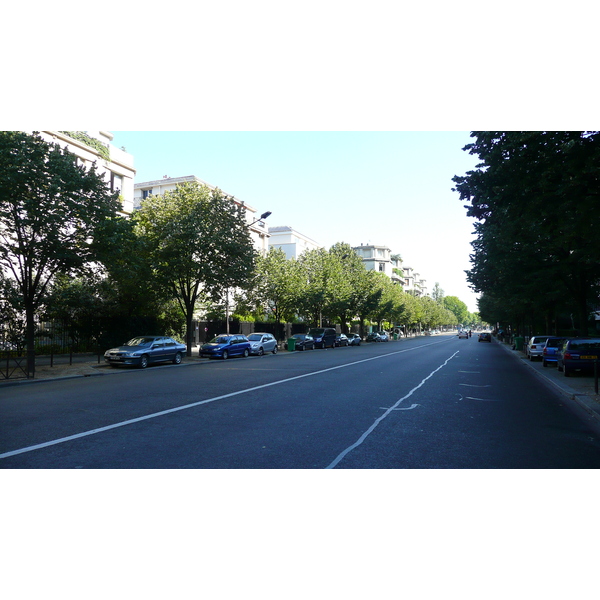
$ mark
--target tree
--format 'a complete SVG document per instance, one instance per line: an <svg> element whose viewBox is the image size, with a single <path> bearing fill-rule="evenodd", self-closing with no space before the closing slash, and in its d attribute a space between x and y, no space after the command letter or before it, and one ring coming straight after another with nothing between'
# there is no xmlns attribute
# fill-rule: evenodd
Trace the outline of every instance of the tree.
<svg viewBox="0 0 600 600"><path fill-rule="evenodd" d="M255 253L245 219L245 209L219 190L212 190L195 182L187 182L160 196L152 196L145 200L140 210L134 214L135 228L138 235L146 241L149 252L149 260L159 285L176 299L186 320L186 334L187 352L190 357L193 334L192 323L196 303L203 294L221 298L226 290L245 285L251 278L255 264Z"/></svg>
<svg viewBox="0 0 600 600"><path fill-rule="evenodd" d="M436 282L432 291L431 297L437 302L443 304L444 295L444 291L440 286L439 282Z"/></svg>
<svg viewBox="0 0 600 600"><path fill-rule="evenodd" d="M467 305L463 302L456 296L445 296L444 299L444 307L454 314L457 320L457 323L465 325L467 323L469 316Z"/></svg>
<svg viewBox="0 0 600 600"><path fill-rule="evenodd" d="M44 299L51 281L59 273L75 273L98 258L95 249L100 241L102 223L116 218L120 205L117 193L111 194L103 177L98 174L94 165L89 171L78 165L74 156L56 144L48 144L36 132L32 135L21 132L0 132L0 268L14 281L19 292L21 308L25 311L28 372L35 373L35 351L34 347L35 315Z"/></svg>
<svg viewBox="0 0 600 600"><path fill-rule="evenodd" d="M472 268L466 275L475 290L488 295L485 318L495 322L502 319L486 312L495 307L503 307L502 311L511 322L528 320L532 324L545 320L548 324L559 308L568 308L578 315L579 329L585 333L590 306L597 302L600 280L600 239L596 233L600 224L597 208L600 197L600 132L472 132L475 141L463 148L482 160L475 170L453 178L462 201L466 201L467 214L478 220L475 226L477 238L473 243Z"/></svg>

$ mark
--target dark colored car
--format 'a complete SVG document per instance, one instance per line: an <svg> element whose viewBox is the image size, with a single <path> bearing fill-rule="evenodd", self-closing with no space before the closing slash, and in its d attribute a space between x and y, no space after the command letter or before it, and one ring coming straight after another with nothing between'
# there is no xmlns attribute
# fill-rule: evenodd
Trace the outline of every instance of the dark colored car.
<svg viewBox="0 0 600 600"><path fill-rule="evenodd" d="M341 333L336 336L336 338L335 345L339 347L344 346L348 346L349 344L349 340L348 338L345 334Z"/></svg>
<svg viewBox="0 0 600 600"><path fill-rule="evenodd" d="M202 345L199 352L199 357L218 358L226 359L230 357L239 356L248 357L251 350L251 342L243 335L237 335L223 334L214 338L208 343Z"/></svg>
<svg viewBox="0 0 600 600"><path fill-rule="evenodd" d="M560 349L564 342L568 338L560 337L549 337L546 341L542 354L542 363L545 368L552 363L557 363L558 357L558 353Z"/></svg>
<svg viewBox="0 0 600 600"><path fill-rule="evenodd" d="M161 362L171 361L175 364L180 364L186 351L186 345L177 342L171 338L162 336L140 336L131 339L126 343L121 346L107 350L104 355L105 362L114 367L121 365L134 366L138 366L145 369L149 364Z"/></svg>
<svg viewBox="0 0 600 600"><path fill-rule="evenodd" d="M491 334L488 332L483 332L479 334L478 339L479 342L486 341L491 343Z"/></svg>
<svg viewBox="0 0 600 600"><path fill-rule="evenodd" d="M314 340L315 348L325 348L329 347L334 348L336 344L336 330L332 328L311 328L308 333Z"/></svg>
<svg viewBox="0 0 600 600"><path fill-rule="evenodd" d="M361 342L361 338L358 334L354 333L348 333L347 336L349 343L350 346L360 346Z"/></svg>
<svg viewBox="0 0 600 600"><path fill-rule="evenodd" d="M372 332L367 335L366 340L368 342L380 342L382 341L378 333L376 332Z"/></svg>
<svg viewBox="0 0 600 600"><path fill-rule="evenodd" d="M565 340L559 348L557 355L557 367L558 371L563 371L566 377L570 376L574 371L593 371L595 362L600 359L600 338L574 338Z"/></svg>
<svg viewBox="0 0 600 600"><path fill-rule="evenodd" d="M314 340L310 335L304 334L295 334L290 337L296 340L295 345L295 349L302 351L309 349L314 349L315 345Z"/></svg>

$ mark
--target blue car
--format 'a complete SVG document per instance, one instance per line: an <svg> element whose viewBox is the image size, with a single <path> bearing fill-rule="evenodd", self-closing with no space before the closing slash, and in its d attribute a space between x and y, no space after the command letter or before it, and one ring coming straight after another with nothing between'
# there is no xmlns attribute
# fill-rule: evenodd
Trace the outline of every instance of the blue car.
<svg viewBox="0 0 600 600"><path fill-rule="evenodd" d="M565 377L569 377L575 371L582 371L593 372L595 363L600 360L600 338L575 338L565 340L559 350L557 357L557 370L563 372Z"/></svg>
<svg viewBox="0 0 600 600"><path fill-rule="evenodd" d="M564 342L568 338L560 337L551 337L546 340L546 342L542 352L542 363L545 368L550 364L556 364L558 361L558 354Z"/></svg>
<svg viewBox="0 0 600 600"><path fill-rule="evenodd" d="M248 357L251 351L251 344L247 337L243 335L237 335L223 334L214 338L208 343L202 345L199 352L200 357L228 359L229 357L238 356Z"/></svg>

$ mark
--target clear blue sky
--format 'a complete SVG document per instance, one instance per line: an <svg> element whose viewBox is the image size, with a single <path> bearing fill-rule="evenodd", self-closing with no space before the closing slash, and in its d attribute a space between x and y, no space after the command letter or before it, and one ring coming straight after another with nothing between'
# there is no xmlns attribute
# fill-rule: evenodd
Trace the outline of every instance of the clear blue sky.
<svg viewBox="0 0 600 600"><path fill-rule="evenodd" d="M477 310L476 297L467 285L464 271L469 268L473 224L457 194L451 191L453 176L463 174L475 166L477 160L461 149L472 140L467 132L223 132L114 131L113 144L134 155L137 182L189 175L193 175L234 195L260 212L272 211L268 226L289 225L327 248L336 243L387 245L427 280L429 291L437 281L447 295L458 296L472 312Z"/></svg>

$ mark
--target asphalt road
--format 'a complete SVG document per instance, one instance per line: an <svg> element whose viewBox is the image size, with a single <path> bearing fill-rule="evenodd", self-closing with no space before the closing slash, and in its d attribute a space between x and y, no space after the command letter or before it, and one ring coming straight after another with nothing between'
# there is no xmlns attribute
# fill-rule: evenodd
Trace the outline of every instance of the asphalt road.
<svg viewBox="0 0 600 600"><path fill-rule="evenodd" d="M466 340L444 335L387 343L216 361L178 366L168 365L139 370L123 370L111 376L50 381L34 385L0 389L0 468L88 468L300 469L589 468L600 467L600 439L589 417L517 364L516 360L496 344L478 343L476 337Z"/></svg>

